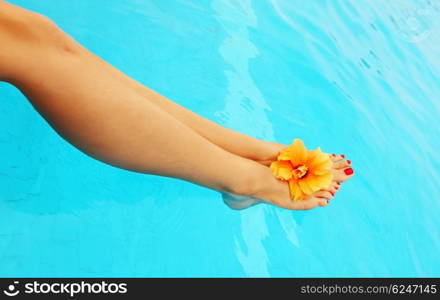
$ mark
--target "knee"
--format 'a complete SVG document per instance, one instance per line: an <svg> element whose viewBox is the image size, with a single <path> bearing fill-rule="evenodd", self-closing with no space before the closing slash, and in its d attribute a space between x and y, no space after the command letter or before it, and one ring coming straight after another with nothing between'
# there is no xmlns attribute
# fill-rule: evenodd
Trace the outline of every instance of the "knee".
<svg viewBox="0 0 440 300"><path fill-rule="evenodd" d="M12 78L17 78L21 74L26 73L29 66L40 62L49 55L61 53L79 53L79 46L70 38L53 22L48 18L42 15L35 13L13 6L2 7L0 6L0 81L12 81Z"/></svg>
<svg viewBox="0 0 440 300"><path fill-rule="evenodd" d="M9 9L8 13L0 13L0 38L5 41L4 45L10 44L13 47L21 47L29 49L35 49L43 47L51 47L69 50L69 45L73 43L64 32L51 20L43 15L22 9L17 7L11 6Z"/></svg>
<svg viewBox="0 0 440 300"><path fill-rule="evenodd" d="M30 40L40 35L45 31L52 26L50 20L42 15L29 11L20 8L12 5L8 5L1 7L2 10L0 14L0 32L4 39L8 39L11 41Z"/></svg>

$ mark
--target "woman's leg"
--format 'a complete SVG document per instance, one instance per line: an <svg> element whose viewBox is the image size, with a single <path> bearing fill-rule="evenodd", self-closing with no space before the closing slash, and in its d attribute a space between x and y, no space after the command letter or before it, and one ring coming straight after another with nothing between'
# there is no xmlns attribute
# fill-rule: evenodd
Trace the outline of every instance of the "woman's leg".
<svg viewBox="0 0 440 300"><path fill-rule="evenodd" d="M74 47L83 51L84 55L88 55L114 76L114 77L130 87L143 97L171 115L178 120L183 123L208 140L229 152L268 165L275 159L278 153L285 145L260 140L223 127L216 123L202 117L183 107L150 89L129 77L80 45L70 37L60 31L66 41ZM339 167L347 167L347 164L339 164Z"/></svg>
<svg viewBox="0 0 440 300"><path fill-rule="evenodd" d="M237 155L267 164L275 158L282 145L274 143L263 141L235 131L226 128L197 114L174 102L145 86L129 77L125 74L108 63L84 48L85 53L86 52L116 78L131 88L146 99L171 115L175 118L189 127L203 137L227 151Z"/></svg>
<svg viewBox="0 0 440 300"><path fill-rule="evenodd" d="M191 129L168 114L124 84L73 43L53 24L46 19L33 15L20 16L19 11L17 20L4 20L11 17L0 16L0 43L5 51L0 56L0 76L18 87L59 134L86 153L100 160L119 167L135 171L180 178L221 191L255 197L279 206L292 209L306 209L326 204L325 198L332 198L331 191L320 191L310 196L307 201L290 202L287 184L274 179L269 168L226 151L197 134Z"/></svg>
<svg viewBox="0 0 440 300"><path fill-rule="evenodd" d="M269 166L272 161L276 160L279 151L287 145L260 140L224 127L197 114L174 102L136 81L77 43L69 37L68 38L93 59L120 81L130 87L140 95L174 117L211 142L227 151L245 158L251 159ZM349 166L344 159L344 157L339 155L333 155L333 160L338 162L335 166L336 169L342 169ZM345 177L340 180L345 181Z"/></svg>
<svg viewBox="0 0 440 300"><path fill-rule="evenodd" d="M274 179L269 168L226 151L197 134L191 129L150 102L123 83L75 45L69 42L53 23L47 20L33 15L21 15L21 10L17 14L17 19L11 18L15 10L11 9L11 15L0 17L0 43L3 49L0 59L0 75L19 88L29 99L33 105L61 136L86 153L109 164L134 171L180 178L217 190L242 195L253 196L276 205L291 209L310 208L320 205L326 205L325 197L333 198L329 191L322 191L299 203L290 202L287 185Z"/></svg>

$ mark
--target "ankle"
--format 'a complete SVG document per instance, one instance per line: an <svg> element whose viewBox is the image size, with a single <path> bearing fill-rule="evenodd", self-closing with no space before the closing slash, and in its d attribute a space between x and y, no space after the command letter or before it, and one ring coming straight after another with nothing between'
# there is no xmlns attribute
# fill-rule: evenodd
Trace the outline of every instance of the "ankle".
<svg viewBox="0 0 440 300"><path fill-rule="evenodd" d="M252 166L252 169L244 173L246 175L240 176L240 180L235 180L233 185L228 189L230 193L243 196L257 196L262 194L264 190L266 190L268 185L268 181L270 182L273 178L270 168L257 164Z"/></svg>
<svg viewBox="0 0 440 300"><path fill-rule="evenodd" d="M261 151L259 155L259 160L262 161L272 161L276 159L279 153L279 151L285 147L286 146L278 143L264 141L263 148L262 146Z"/></svg>

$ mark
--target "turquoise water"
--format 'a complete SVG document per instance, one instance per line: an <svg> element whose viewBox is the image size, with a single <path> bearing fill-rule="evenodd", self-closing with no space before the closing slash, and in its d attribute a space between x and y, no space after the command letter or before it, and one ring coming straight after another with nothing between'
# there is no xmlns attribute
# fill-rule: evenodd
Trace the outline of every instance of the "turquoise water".
<svg viewBox="0 0 440 300"><path fill-rule="evenodd" d="M294 212L262 205L240 212L229 210L216 192L178 180L132 173L114 168L89 158L57 136L16 89L0 83L0 276L240 276L440 276L440 220L439 216L440 202L440 118L440 2L424 0L361 1L239 0L186 1L164 0L109 0L89 1L17 0L9 2L46 14L82 44L136 79L198 113L225 126L259 138L287 143L300 136L310 148L321 146L326 152L346 154L353 162L356 176L343 186L329 207L303 212Z"/></svg>

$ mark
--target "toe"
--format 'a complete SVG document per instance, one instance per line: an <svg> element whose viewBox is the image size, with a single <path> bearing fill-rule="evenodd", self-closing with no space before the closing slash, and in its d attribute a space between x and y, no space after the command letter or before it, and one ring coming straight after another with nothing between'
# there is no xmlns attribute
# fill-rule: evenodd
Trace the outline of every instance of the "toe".
<svg viewBox="0 0 440 300"><path fill-rule="evenodd" d="M349 160L341 160L343 161L334 162L333 167L335 169L343 169L351 166L351 161Z"/></svg>
<svg viewBox="0 0 440 300"><path fill-rule="evenodd" d="M319 206L324 207L325 207L330 204L330 200L326 199L321 199L323 198L319 199Z"/></svg>
<svg viewBox="0 0 440 300"><path fill-rule="evenodd" d="M330 157L333 162L336 162L344 159L345 157L345 155L343 154L339 155L335 154L329 154Z"/></svg>
<svg viewBox="0 0 440 300"><path fill-rule="evenodd" d="M335 190L335 193L338 192L341 187L341 184L339 182L335 181L334 180L331 186L331 188Z"/></svg>
<svg viewBox="0 0 440 300"><path fill-rule="evenodd" d="M313 195L314 197L327 199L329 200L333 199L334 195L335 194L331 192L326 190L322 190L315 192Z"/></svg>
<svg viewBox="0 0 440 300"><path fill-rule="evenodd" d="M337 182L344 182L351 178L354 174L354 170L350 167L342 169L339 170L335 169L332 170L333 174L333 180Z"/></svg>
<svg viewBox="0 0 440 300"><path fill-rule="evenodd" d="M308 196L306 200L297 201L293 201L290 203L290 207L286 207L286 208L294 210L307 210L312 209L319 206L324 207L328 205L330 201L334 196L334 192L333 192L329 190L320 190L316 192L309 196ZM333 185L329 188L331 189L337 186L337 184Z"/></svg>
<svg viewBox="0 0 440 300"><path fill-rule="evenodd" d="M325 190L330 192L334 195L339 190L340 186L339 182L333 181L331 185L326 189Z"/></svg>
<svg viewBox="0 0 440 300"><path fill-rule="evenodd" d="M315 208L319 206L324 206L328 205L328 203L327 199L318 197L311 195L305 200L291 202L293 207L290 209L299 210L309 210Z"/></svg>

